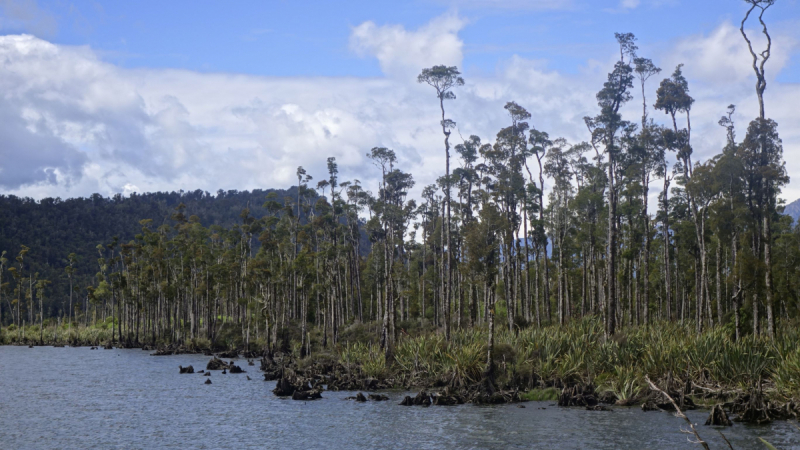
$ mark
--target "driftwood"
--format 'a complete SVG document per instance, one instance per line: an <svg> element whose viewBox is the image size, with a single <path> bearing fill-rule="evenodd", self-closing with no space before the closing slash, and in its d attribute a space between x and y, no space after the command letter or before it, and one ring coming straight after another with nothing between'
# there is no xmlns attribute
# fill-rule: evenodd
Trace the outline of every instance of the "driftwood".
<svg viewBox="0 0 800 450"><path fill-rule="evenodd" d="M689 425L691 429L691 433L695 436L697 440L693 443L701 444L705 450L709 450L709 446L706 442L702 440L691 421L688 418L680 409L673 399L667 393L656 386L649 378L650 377L645 376L645 379L651 388L665 396L672 404L675 407L676 411L675 415L680 418L683 418ZM689 433L689 432L682 430L683 431Z"/></svg>

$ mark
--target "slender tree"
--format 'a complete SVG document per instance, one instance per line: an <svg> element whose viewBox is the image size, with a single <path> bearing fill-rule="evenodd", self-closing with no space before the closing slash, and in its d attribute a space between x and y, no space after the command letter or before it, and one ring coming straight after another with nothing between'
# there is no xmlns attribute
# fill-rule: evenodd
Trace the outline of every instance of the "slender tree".
<svg viewBox="0 0 800 450"><path fill-rule="evenodd" d="M455 100L455 93L451 90L455 87L464 85L464 81L456 66L437 65L430 68L423 69L417 78L418 82L427 84L435 89L441 112L441 119L440 123L444 137L445 151L445 164L446 168L445 177L446 182L445 187L446 222L444 226L445 234L444 260L446 275L444 298L444 322L446 339L450 341L450 301L452 297L452 281L453 277L451 247L452 241L450 236L451 228L451 201L450 172L450 146L449 139L452 129L456 126L455 122L445 116L444 100Z"/></svg>

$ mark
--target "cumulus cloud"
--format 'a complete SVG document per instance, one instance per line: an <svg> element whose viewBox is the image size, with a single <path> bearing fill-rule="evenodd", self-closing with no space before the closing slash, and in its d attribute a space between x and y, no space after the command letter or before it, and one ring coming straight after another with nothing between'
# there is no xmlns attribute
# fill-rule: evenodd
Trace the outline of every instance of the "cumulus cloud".
<svg viewBox="0 0 800 450"><path fill-rule="evenodd" d="M638 7L640 3L640 0L621 0L620 3L620 7L624 9L634 9Z"/></svg>
<svg viewBox="0 0 800 450"><path fill-rule="evenodd" d="M395 149L401 169L412 173L418 183L412 195L444 173L444 160L438 105L432 88L415 82L420 69L435 64L462 65L462 41L457 34L466 21L449 13L415 30L366 22L352 29L352 50L377 59L386 76L371 78L286 78L202 73L180 70L123 69L101 60L90 48L55 45L31 36L0 36L0 175L0 188L5 192L37 198L199 188L204 190L285 187L294 183L296 166L303 165L316 180L326 177L325 157L336 156L342 179L357 179L374 192L379 172L364 155L375 145ZM580 73L568 75L547 68L546 63L514 56L499 64L495 74L465 74L467 84L457 90L457 100L446 102L447 116L459 123L453 141L475 133L488 142L509 121L503 106L507 101L516 101L532 113L531 125L576 143L589 138L582 117L598 113L595 96L613 65L613 53L606 62L588 62ZM730 102L738 105L739 137L756 110L747 58L742 60L741 50L725 39L735 40L734 26L724 23L710 33L677 41L650 54L668 77L673 65L683 61L696 102L693 109L693 137L698 160L718 152L724 143L725 131L715 123ZM799 86L772 82L768 88L767 112L779 122L787 156L800 149L800 122L792 107L800 102ZM638 97L625 108L625 116L638 122L642 101ZM800 165L787 158L790 175L800 174ZM653 104L657 78L650 83L648 103ZM773 75L783 63L776 48ZM789 189L785 197L793 200L799 193ZM652 112L654 119L666 119L660 112Z"/></svg>
<svg viewBox="0 0 800 450"><path fill-rule="evenodd" d="M682 61L692 70L692 76L703 82L712 82L719 87L729 86L738 89L743 82L748 82L753 75L751 64L752 59L738 26L726 22L721 24L709 33L690 36L680 39L665 58L672 66ZM796 38L790 34L777 34L773 31L774 42L771 55L767 67L768 74L773 77L785 66L797 44ZM748 36L753 42L754 50L759 54L766 46L766 42L761 30L746 29Z"/></svg>
<svg viewBox="0 0 800 450"><path fill-rule="evenodd" d="M422 68L440 64L451 66L460 64L463 57L462 51L463 43L456 34L466 24L465 20L454 14L448 14L437 18L415 31L410 31L399 25L389 25L379 26L369 20L353 28L350 40L350 46L357 54L373 56L378 60L383 72L390 76L415 76Z"/></svg>

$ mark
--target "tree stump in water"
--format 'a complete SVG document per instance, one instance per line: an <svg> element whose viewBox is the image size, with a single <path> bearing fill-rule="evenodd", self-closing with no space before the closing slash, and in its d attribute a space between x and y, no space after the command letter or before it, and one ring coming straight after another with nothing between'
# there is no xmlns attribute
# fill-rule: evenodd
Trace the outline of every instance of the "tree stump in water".
<svg viewBox="0 0 800 450"><path fill-rule="evenodd" d="M595 395L594 388L590 385L586 386L580 385L569 387L565 387L559 397L558 402L558 406L584 406L588 407L597 405L598 401Z"/></svg>
<svg viewBox="0 0 800 450"><path fill-rule="evenodd" d="M277 396L291 396L296 391L296 387L291 383L285 377L281 377L278 381L274 390L273 388L273 393Z"/></svg>
<svg viewBox="0 0 800 450"><path fill-rule="evenodd" d="M756 424L758 425L770 423L773 420L768 411L768 406L765 402L763 396L760 392L755 391L739 397L734 403L731 411L737 414L733 421Z"/></svg>
<svg viewBox="0 0 800 450"><path fill-rule="evenodd" d="M225 359L233 358L237 358L238 356L238 351L234 350L230 350L230 351L221 352L219 355L220 358L227 358Z"/></svg>
<svg viewBox="0 0 800 450"><path fill-rule="evenodd" d="M707 420L704 425L725 426L731 426L732 424L721 404L718 404L713 407Z"/></svg>
<svg viewBox="0 0 800 450"><path fill-rule="evenodd" d="M212 384L211 380L209 379L208 378L204 384Z"/></svg>
<svg viewBox="0 0 800 450"><path fill-rule="evenodd" d="M367 398L363 395L364 394L360 392L356 394L355 400L358 402L366 402L367 400Z"/></svg>
<svg viewBox="0 0 800 450"><path fill-rule="evenodd" d="M210 360L207 364L206 370L221 370L227 368L228 366L225 362L220 359L215 357Z"/></svg>
<svg viewBox="0 0 800 450"><path fill-rule="evenodd" d="M401 403L398 405L405 406L413 406L414 404L414 403L413 399L409 396L405 396L405 397Z"/></svg>
<svg viewBox="0 0 800 450"><path fill-rule="evenodd" d="M191 365L187 367L179 366L179 373L182 374L190 374L194 373L194 369L192 365Z"/></svg>
<svg viewBox="0 0 800 450"><path fill-rule="evenodd" d="M431 399L429 395L424 391L421 391L414 399L414 405L430 406L431 404Z"/></svg>
<svg viewBox="0 0 800 450"><path fill-rule="evenodd" d="M653 401L649 400L645 402L641 405L642 412L643 411L657 411L661 409L656 405Z"/></svg>

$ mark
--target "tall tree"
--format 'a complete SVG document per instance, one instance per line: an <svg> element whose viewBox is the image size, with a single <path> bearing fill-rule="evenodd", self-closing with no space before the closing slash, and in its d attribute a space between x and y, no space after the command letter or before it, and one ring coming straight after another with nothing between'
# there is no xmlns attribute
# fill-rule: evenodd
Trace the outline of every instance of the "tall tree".
<svg viewBox="0 0 800 450"><path fill-rule="evenodd" d="M630 33L614 33L620 48L620 60L616 63L613 71L609 74L603 88L597 95L598 104L601 108L600 114L593 118L585 118L586 123L592 134L592 144L602 143L607 158L608 188L608 233L606 267L607 283L606 332L609 337L616 332L617 294L616 280L617 240L617 198L615 180L618 161L622 148L618 135L622 129L630 126L629 122L623 120L619 112L620 107L632 99L630 90L633 86L633 70L630 63L637 49L634 35Z"/></svg>
<svg viewBox="0 0 800 450"><path fill-rule="evenodd" d="M772 243L772 217L775 213L776 192L782 182L784 175L779 171L775 171L775 164L782 164L782 150L777 133L777 124L765 118L765 109L763 96L767 85L765 74L765 64L770 59L772 41L763 17L766 11L774 4L776 0L744 0L750 6L740 25L740 31L748 46L752 59L752 67L756 77L756 92L759 104L759 111L758 124L751 123L748 129L748 135L751 139L745 138L745 143L758 146L761 157L758 165L763 177L760 181L761 201L761 228L764 249L765 283L765 290L767 317L767 331L770 338L774 337L773 294L771 253ZM758 54L754 51L753 46L744 29L745 23L755 9L759 10L758 19L762 27L762 31L767 41L765 49ZM757 137L759 142L751 142Z"/></svg>
<svg viewBox="0 0 800 450"><path fill-rule="evenodd" d="M451 228L450 146L449 139L452 129L456 126L455 122L445 116L444 100L452 100L456 98L455 93L451 90L455 87L464 85L464 81L456 66L437 65L430 68L423 69L417 79L419 83L426 83L435 89L441 112L441 119L440 123L444 137L446 163L445 188L446 222L444 226L446 245L444 249L444 263L446 267L446 282L444 296L445 319L444 319L446 340L450 341L450 303L452 296L452 282L453 278L451 249L452 241L450 236Z"/></svg>
<svg viewBox="0 0 800 450"><path fill-rule="evenodd" d="M644 238L642 259L644 264L642 293L643 313L643 321L646 325L649 320L650 289L649 285L650 271L650 254L651 242L650 219L648 211L649 189L651 174L657 170L663 151L655 142L657 134L655 125L648 123L647 99L645 87L647 80L651 77L661 72L660 68L656 67L650 59L637 57L634 60L634 70L640 82L642 97L642 119L641 126L639 163L641 167L642 201L642 221Z"/></svg>

